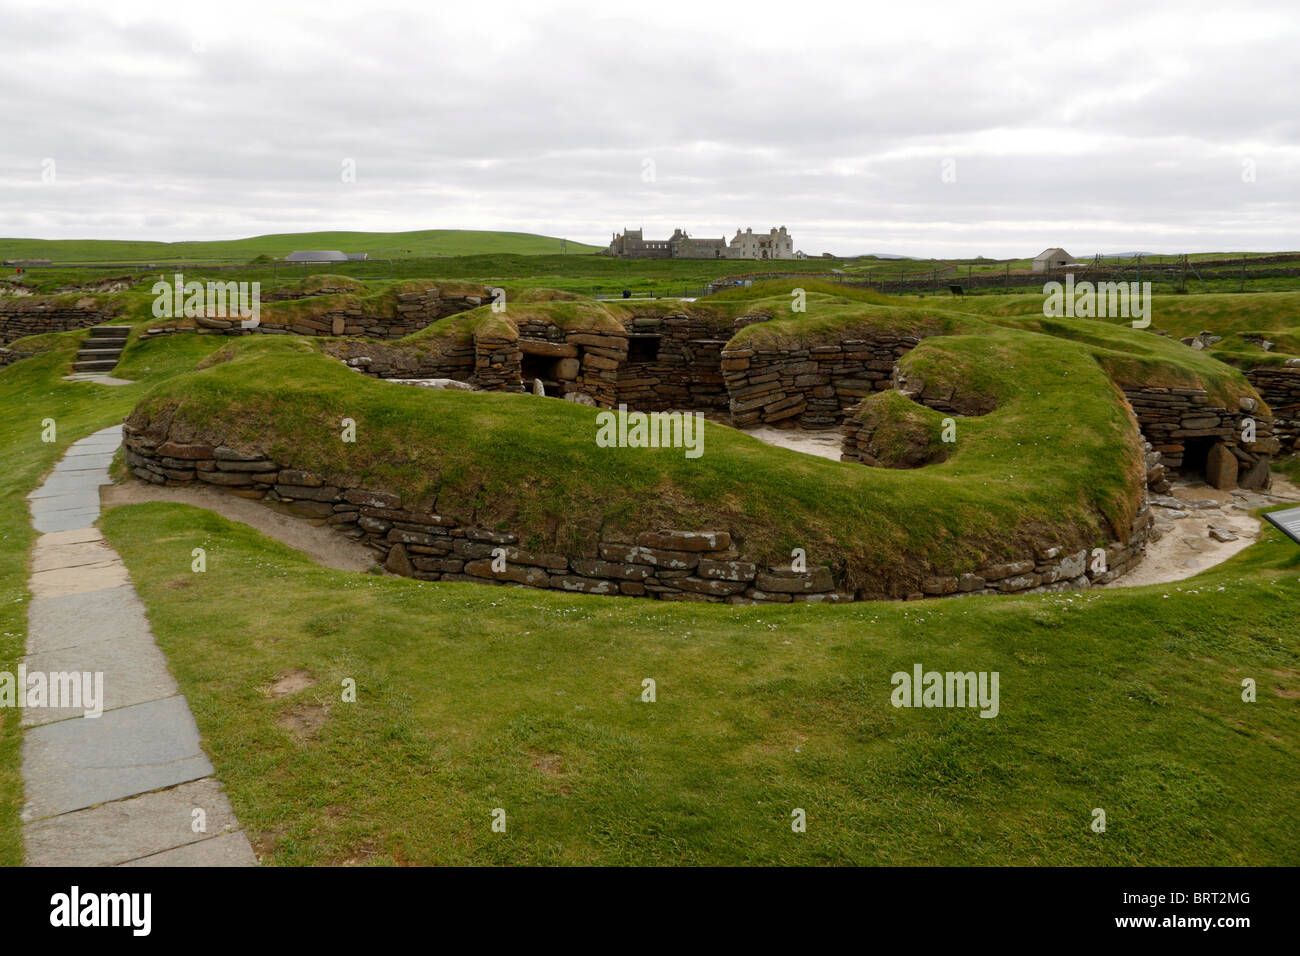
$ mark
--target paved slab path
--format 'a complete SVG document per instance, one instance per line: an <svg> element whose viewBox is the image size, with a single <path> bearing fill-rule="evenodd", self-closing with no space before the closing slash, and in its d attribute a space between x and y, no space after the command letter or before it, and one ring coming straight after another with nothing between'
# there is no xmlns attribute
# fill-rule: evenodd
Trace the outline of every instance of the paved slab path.
<svg viewBox="0 0 1300 956"><path fill-rule="evenodd" d="M40 532L33 553L27 646L23 662L28 676L53 673L102 674L101 715L88 717L85 698L72 707L30 706L23 709L22 769L26 796L22 827L28 865L231 866L256 865L256 858L201 747L197 726L152 635L144 609L120 557L93 525L99 516L99 486L109 483L108 467L121 440L120 425L75 442L42 487L28 496L35 529Z"/></svg>

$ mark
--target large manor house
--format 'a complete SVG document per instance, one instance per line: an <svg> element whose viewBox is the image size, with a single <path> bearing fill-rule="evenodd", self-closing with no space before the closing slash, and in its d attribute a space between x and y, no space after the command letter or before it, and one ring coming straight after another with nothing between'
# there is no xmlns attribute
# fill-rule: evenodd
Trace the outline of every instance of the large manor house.
<svg viewBox="0 0 1300 956"><path fill-rule="evenodd" d="M750 227L742 233L739 228L729 244L724 238L714 239L693 238L679 227L668 240L644 240L641 230L626 229L622 235L614 235L604 254L610 256L635 259L656 258L719 259L785 259L804 258L804 253L794 251L793 241L785 226L770 229L767 234L755 234Z"/></svg>

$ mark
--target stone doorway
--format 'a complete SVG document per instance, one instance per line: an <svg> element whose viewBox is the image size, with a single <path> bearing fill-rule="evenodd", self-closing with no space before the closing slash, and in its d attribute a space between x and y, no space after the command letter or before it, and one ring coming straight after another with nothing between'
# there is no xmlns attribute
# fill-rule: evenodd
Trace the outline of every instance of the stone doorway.
<svg viewBox="0 0 1300 956"><path fill-rule="evenodd" d="M1189 437L1184 439L1184 448L1181 466L1179 470L1183 477L1196 480L1205 481L1207 474L1207 463L1210 451L1219 440L1213 436Z"/></svg>
<svg viewBox="0 0 1300 956"><path fill-rule="evenodd" d="M555 377L556 358L549 356L525 352L521 358L521 379L524 389L529 392L533 391L535 381L540 380L547 397L563 397L563 388Z"/></svg>

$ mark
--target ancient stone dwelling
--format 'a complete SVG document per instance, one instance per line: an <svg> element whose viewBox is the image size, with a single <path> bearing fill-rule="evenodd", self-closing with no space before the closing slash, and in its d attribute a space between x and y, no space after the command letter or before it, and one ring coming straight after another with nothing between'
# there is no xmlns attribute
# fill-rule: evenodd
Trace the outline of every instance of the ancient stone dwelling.
<svg viewBox="0 0 1300 956"><path fill-rule="evenodd" d="M919 402L949 414L959 410L939 396L911 394L896 372L899 360L922 341L918 335L879 330L825 343L769 346L730 343L738 329L767 317L759 315L727 320L682 313L647 312L604 323L563 329L542 312L514 319L514 333L495 326L462 342L450 342L441 350L418 353L404 347L376 342L331 344L327 349L359 372L386 379L455 379L486 390L541 391L548 396L605 408L623 405L638 411L697 410L723 415L735 428L762 425L810 430L841 430L844 460L871 463L863 451L870 439L852 413L863 399L875 392L899 388ZM1124 389L1138 426L1154 452L1148 468L1151 485L1162 491L1166 473L1198 477L1219 488L1263 488L1269 480L1269 462L1282 446L1273 433L1273 419L1246 397L1234 408L1216 406L1204 389L1148 387Z"/></svg>
<svg viewBox="0 0 1300 956"><path fill-rule="evenodd" d="M753 232L752 228L738 229L729 244L725 238L711 239L694 238L678 227L668 240L645 240L641 229L628 229L623 233L614 235L604 253L609 256L633 259L664 258L709 259L746 259L751 260L796 258L793 240L784 225L765 234Z"/></svg>

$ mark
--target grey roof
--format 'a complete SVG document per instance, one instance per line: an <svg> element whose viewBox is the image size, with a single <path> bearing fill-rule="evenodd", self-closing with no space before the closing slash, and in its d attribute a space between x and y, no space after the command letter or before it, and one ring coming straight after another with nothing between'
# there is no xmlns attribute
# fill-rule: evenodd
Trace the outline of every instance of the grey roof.
<svg viewBox="0 0 1300 956"><path fill-rule="evenodd" d="M1072 259L1073 257L1063 249L1059 248L1050 248L1045 250L1034 258L1036 260L1043 260L1061 258Z"/></svg>
<svg viewBox="0 0 1300 956"><path fill-rule="evenodd" d="M347 261L349 256L339 251L295 251L286 256L285 261L296 262L334 262Z"/></svg>

